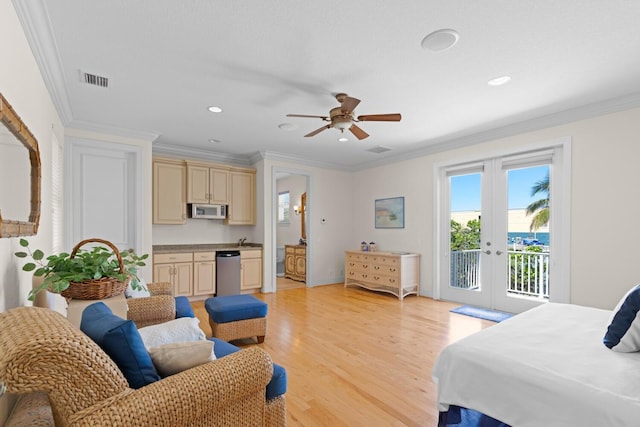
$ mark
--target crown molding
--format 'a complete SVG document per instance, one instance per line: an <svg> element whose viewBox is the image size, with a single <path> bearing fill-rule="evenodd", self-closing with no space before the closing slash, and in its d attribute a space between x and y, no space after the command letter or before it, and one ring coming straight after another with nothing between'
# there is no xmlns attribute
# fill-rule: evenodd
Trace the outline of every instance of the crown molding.
<svg viewBox="0 0 640 427"><path fill-rule="evenodd" d="M261 151L256 153L252 156L252 160L255 164L258 161L268 159L268 160L292 163L326 169L331 169L345 171L349 171L353 169L351 167L327 162L321 162L300 157L275 152L265 151Z"/></svg>
<svg viewBox="0 0 640 427"><path fill-rule="evenodd" d="M105 125L86 121L74 120L67 127L70 129L76 129L96 133L116 136L124 138L129 138L152 142L156 140L161 134L151 132L129 129Z"/></svg>
<svg viewBox="0 0 640 427"><path fill-rule="evenodd" d="M73 114L66 89L62 64L53 33L46 5L44 0L12 0L15 9L42 76L45 85L49 91L51 98L63 124L67 126L73 121Z"/></svg>
<svg viewBox="0 0 640 427"><path fill-rule="evenodd" d="M215 162L235 164L241 166L250 166L253 164L248 156L241 156L194 148L188 147L182 147L168 144L154 143L152 147L152 152L154 155L159 154L169 155L173 157L182 158L192 158L202 160L207 160Z"/></svg>

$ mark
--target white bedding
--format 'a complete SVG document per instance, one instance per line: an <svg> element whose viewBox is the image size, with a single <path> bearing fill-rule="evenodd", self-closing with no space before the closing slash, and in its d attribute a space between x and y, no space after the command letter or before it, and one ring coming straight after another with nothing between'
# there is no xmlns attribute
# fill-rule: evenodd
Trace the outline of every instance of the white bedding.
<svg viewBox="0 0 640 427"><path fill-rule="evenodd" d="M640 353L617 353L606 348L602 342L611 312L582 306L548 303L518 315L450 345L440 353L433 370L433 377L438 386L438 409L443 412L452 404L476 410L513 426L533 427L548 426L640 426Z"/></svg>

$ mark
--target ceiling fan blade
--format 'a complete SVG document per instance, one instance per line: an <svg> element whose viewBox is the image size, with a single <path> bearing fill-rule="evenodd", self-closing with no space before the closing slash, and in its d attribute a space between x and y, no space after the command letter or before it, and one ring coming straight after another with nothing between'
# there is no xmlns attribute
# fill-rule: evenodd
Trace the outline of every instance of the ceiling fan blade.
<svg viewBox="0 0 640 427"><path fill-rule="evenodd" d="M401 114L397 113L398 114L384 114L370 115L366 115L358 116L357 120L360 121L400 121L401 119Z"/></svg>
<svg viewBox="0 0 640 427"><path fill-rule="evenodd" d="M306 135L303 136L307 137L310 137L314 136L319 133L331 127L331 125L326 125L316 130L311 132Z"/></svg>
<svg viewBox="0 0 640 427"><path fill-rule="evenodd" d="M361 101L358 99L350 97L347 96L343 101L341 104L341 109L345 112L353 112L356 107Z"/></svg>
<svg viewBox="0 0 640 427"><path fill-rule="evenodd" d="M348 129L360 140L364 139L370 136L369 135L363 130L353 123L352 126Z"/></svg>
<svg viewBox="0 0 640 427"><path fill-rule="evenodd" d="M319 118L324 120L328 120L330 118L327 116L310 115L296 114L287 114L286 117L293 117L312 118Z"/></svg>

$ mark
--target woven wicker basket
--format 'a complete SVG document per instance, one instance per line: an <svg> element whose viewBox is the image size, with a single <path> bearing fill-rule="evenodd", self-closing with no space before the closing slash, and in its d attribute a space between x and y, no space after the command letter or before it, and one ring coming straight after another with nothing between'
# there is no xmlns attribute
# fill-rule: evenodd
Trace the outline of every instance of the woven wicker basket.
<svg viewBox="0 0 640 427"><path fill-rule="evenodd" d="M108 277L104 277L99 279L87 280L80 282L70 282L69 287L60 293L63 297L72 299L89 300L95 300L108 298L122 294L127 286L127 281L121 281L115 278ZM85 244L93 242L105 244L112 249L118 261L121 273L125 272L123 260L117 247L110 242L102 239L93 238L84 240L75 245L69 257L73 259L80 248Z"/></svg>

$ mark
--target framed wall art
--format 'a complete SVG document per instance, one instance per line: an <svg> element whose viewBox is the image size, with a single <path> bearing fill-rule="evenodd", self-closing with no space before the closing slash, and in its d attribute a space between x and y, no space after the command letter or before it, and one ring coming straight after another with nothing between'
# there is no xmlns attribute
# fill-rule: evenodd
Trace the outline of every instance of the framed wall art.
<svg viewBox="0 0 640 427"><path fill-rule="evenodd" d="M375 202L375 228L397 228L401 229L404 228L404 197L394 197L396 198L376 199Z"/></svg>

